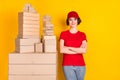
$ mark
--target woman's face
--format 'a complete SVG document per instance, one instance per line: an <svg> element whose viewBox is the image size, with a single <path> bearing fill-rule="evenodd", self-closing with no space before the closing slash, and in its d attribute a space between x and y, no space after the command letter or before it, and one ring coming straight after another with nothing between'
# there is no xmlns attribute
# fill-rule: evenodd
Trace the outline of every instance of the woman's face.
<svg viewBox="0 0 120 80"><path fill-rule="evenodd" d="M72 17L68 19L69 23L69 25L72 29L73 28L77 26L77 18Z"/></svg>

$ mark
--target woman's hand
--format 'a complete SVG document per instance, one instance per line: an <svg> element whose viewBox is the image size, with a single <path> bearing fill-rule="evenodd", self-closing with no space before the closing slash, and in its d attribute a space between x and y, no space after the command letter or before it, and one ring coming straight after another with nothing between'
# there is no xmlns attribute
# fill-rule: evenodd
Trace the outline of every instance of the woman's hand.
<svg viewBox="0 0 120 80"><path fill-rule="evenodd" d="M87 45L87 43L85 39L83 42L82 40L82 43L80 47L78 48L70 47L69 50L77 53L86 53Z"/></svg>

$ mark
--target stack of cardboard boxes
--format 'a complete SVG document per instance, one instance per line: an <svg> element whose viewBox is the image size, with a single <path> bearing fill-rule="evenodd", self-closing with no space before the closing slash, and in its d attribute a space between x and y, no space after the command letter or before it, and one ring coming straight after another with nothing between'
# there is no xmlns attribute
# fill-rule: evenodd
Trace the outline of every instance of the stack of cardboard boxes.
<svg viewBox="0 0 120 80"><path fill-rule="evenodd" d="M16 52L24 53L28 53L32 52L30 53L36 52L37 49L36 48L37 44L36 46L36 43L40 43L41 41L40 42L39 32L40 28L39 23L40 19L39 21L39 15L30 4L26 4L28 5L25 5L24 10L23 12L19 12L18 15L18 36L16 40ZM42 48L40 50L42 53Z"/></svg>
<svg viewBox="0 0 120 80"><path fill-rule="evenodd" d="M56 36L54 36L53 28L54 26L51 22L51 17L46 15L43 17L43 28L44 26L43 31L43 42L44 48L44 52L56 52Z"/></svg>
<svg viewBox="0 0 120 80"><path fill-rule="evenodd" d="M42 39L42 42L39 34L40 32L39 19L39 15L30 4L26 4L23 10L23 12L18 13L18 35L15 41L16 47L15 52L10 54L9 55L9 73L8 80L56 80L56 71L57 61L56 44L56 38L53 33L53 24L51 24L50 16L46 16L43 18L44 30L45 32Z"/></svg>
<svg viewBox="0 0 120 80"><path fill-rule="evenodd" d="M54 26L51 22L51 16L45 15L43 18L43 28L44 26L43 31L43 35L46 36L53 36L54 35L53 28Z"/></svg>

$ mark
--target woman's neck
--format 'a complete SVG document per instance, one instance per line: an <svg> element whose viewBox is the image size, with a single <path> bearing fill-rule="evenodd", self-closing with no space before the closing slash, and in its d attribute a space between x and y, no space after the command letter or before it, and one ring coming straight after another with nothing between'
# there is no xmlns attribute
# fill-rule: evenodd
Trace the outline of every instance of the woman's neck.
<svg viewBox="0 0 120 80"><path fill-rule="evenodd" d="M70 28L69 32L70 31L72 33L76 33L78 30L75 28Z"/></svg>

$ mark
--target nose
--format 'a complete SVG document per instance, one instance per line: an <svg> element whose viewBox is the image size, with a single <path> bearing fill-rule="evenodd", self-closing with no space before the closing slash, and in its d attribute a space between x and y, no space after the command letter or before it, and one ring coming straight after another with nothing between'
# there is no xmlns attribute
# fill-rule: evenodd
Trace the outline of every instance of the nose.
<svg viewBox="0 0 120 80"><path fill-rule="evenodd" d="M72 20L72 24L74 24L74 20Z"/></svg>

